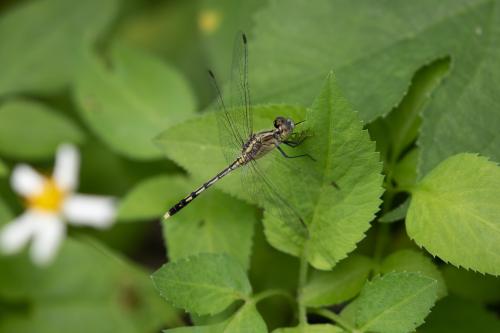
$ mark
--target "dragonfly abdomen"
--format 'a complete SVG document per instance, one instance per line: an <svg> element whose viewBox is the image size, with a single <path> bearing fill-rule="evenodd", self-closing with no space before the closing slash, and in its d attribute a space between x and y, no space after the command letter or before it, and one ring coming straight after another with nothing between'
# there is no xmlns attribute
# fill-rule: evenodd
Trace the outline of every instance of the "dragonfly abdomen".
<svg viewBox="0 0 500 333"><path fill-rule="evenodd" d="M221 179L239 167L243 164L240 157L229 166L223 170L214 177L209 180L187 196L181 200L171 208L169 210L164 216L165 220L166 219L175 214L179 211L185 207L197 197L204 191Z"/></svg>

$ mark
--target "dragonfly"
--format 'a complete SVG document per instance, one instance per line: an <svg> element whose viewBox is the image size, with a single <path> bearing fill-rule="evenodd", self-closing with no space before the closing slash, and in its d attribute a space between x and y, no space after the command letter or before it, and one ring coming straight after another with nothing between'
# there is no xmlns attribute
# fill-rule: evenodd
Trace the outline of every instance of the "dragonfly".
<svg viewBox="0 0 500 333"><path fill-rule="evenodd" d="M218 84L214 73L210 69L208 73L217 97L218 112L216 112L221 144L233 146L239 154L231 156L231 149L223 149L229 165L213 177L182 199L168 210L164 216L165 220L177 213L189 204L202 193L217 182L239 168L246 168L252 176L250 181L242 186L246 188L254 188L257 195L266 195L265 201L270 202L277 207L278 215L281 219L298 221L301 226L305 227L304 221L294 207L287 202L262 170L258 166L257 161L267 155L274 150L278 150L284 158L297 158L306 157L313 161L313 157L309 154L289 155L280 146L285 145L294 148L302 144L308 136L307 131L296 132L295 127L305 121L294 122L291 118L278 116L274 119L273 128L257 132L253 131L253 112L250 97L250 92L248 80L248 46L246 34L242 33L237 36L233 53L233 63L231 72L229 104L224 100L222 92ZM256 186L257 181L261 186Z"/></svg>

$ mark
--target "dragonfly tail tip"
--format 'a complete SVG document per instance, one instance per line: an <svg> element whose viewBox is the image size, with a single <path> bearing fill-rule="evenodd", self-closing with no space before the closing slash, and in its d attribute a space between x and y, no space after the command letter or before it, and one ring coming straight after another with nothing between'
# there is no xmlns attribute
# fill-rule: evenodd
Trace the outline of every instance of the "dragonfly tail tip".
<svg viewBox="0 0 500 333"><path fill-rule="evenodd" d="M171 217L170 213L168 212L166 212L163 217L165 220L169 218L170 217Z"/></svg>

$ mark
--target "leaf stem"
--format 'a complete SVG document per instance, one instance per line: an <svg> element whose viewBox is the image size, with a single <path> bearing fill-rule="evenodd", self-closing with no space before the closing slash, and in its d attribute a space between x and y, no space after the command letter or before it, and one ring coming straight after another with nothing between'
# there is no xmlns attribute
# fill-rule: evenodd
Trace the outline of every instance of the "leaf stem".
<svg viewBox="0 0 500 333"><path fill-rule="evenodd" d="M331 320L346 330L353 333L361 333L361 331L357 330L352 324L339 315L332 311L325 309L313 309L315 310L311 310L311 312Z"/></svg>
<svg viewBox="0 0 500 333"><path fill-rule="evenodd" d="M281 296L287 299L291 304L295 304L296 301L288 291L281 289L270 289L261 292L253 296L251 300L252 302L257 303L263 300L264 299L275 296Z"/></svg>
<svg viewBox="0 0 500 333"><path fill-rule="evenodd" d="M297 298L299 321L299 326L303 326L307 325L307 314L306 307L302 300L303 291L305 286L307 282L308 269L307 252L307 243L306 243L303 250L300 258L299 275Z"/></svg>

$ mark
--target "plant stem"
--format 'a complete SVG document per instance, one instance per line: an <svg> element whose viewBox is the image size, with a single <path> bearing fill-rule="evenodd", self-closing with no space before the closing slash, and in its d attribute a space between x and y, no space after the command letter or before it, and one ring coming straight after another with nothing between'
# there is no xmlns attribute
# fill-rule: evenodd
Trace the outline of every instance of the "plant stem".
<svg viewBox="0 0 500 333"><path fill-rule="evenodd" d="M299 275L298 287L297 298L299 318L299 326L303 326L307 325L307 316L306 307L303 303L302 298L303 290L307 282L308 269L307 252L307 242L303 250L302 254L300 258Z"/></svg>
<svg viewBox="0 0 500 333"><path fill-rule="evenodd" d="M325 309L316 309L312 311L312 312L321 316L327 318L331 320L346 330L353 333L358 333L361 331L359 331L350 323L339 315L335 313L332 311Z"/></svg>

